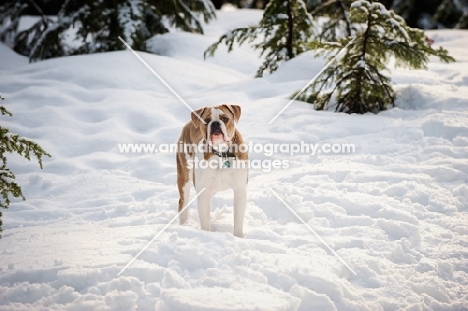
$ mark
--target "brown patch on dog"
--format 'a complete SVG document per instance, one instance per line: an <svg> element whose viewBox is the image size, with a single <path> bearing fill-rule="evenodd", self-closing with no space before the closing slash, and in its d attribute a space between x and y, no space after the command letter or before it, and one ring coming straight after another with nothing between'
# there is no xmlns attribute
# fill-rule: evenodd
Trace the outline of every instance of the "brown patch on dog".
<svg viewBox="0 0 468 311"><path fill-rule="evenodd" d="M206 131L206 125L197 117L200 116L203 120L211 117L211 110L209 107L205 107L192 112L191 117L191 121L186 124L182 130L181 134L178 141L179 145L185 146L186 145L197 144L203 139L205 139ZM178 209L179 213L184 207L186 202L184 201L183 188L190 180L189 171L187 163L187 154L189 158L193 158L195 154L196 150L189 150L186 154L184 151L180 152L178 151L176 155L177 173L177 183L180 196ZM195 186L194 176L191 176Z"/></svg>
<svg viewBox="0 0 468 311"><path fill-rule="evenodd" d="M233 145L231 144L238 145L233 147L234 152L237 160L248 160L248 151L241 152L239 146L244 144L243 138L239 131L236 129L233 123L234 133L230 133L232 138L229 146ZM234 119L235 123L239 121L241 114L241 107L237 105L224 104L216 107L222 110L230 115L231 119Z"/></svg>
<svg viewBox="0 0 468 311"><path fill-rule="evenodd" d="M224 107L230 111L235 120L235 122L238 122L240 118L241 114L241 107L237 105L234 105L224 104L217 107L218 108L223 109L220 107Z"/></svg>
<svg viewBox="0 0 468 311"><path fill-rule="evenodd" d="M237 160L248 160L248 154L247 150L243 151L240 150L239 146L244 144L244 141L242 136L238 130L236 128L235 133L236 140L234 144L237 145L237 146L232 149L234 149L234 153L236 157Z"/></svg>

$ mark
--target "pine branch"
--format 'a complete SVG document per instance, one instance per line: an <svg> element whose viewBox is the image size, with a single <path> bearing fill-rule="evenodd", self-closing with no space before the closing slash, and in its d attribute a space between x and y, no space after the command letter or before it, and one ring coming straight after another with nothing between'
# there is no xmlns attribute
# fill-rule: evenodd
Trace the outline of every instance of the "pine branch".
<svg viewBox="0 0 468 311"><path fill-rule="evenodd" d="M44 150L40 145L35 142L23 137L21 137L17 134L13 134L9 132L8 128L0 126L0 160L1 164L0 171L0 208L7 208L11 202L11 196L18 198L19 197L25 200L22 190L18 183L15 182L15 175L11 172L7 166L7 154L15 153L31 161L31 155L33 155L38 161L40 167L42 170L43 164L42 160L44 156L52 156ZM1 115L13 116L4 106L0 106ZM0 218L0 234L2 231L1 227L2 223Z"/></svg>
<svg viewBox="0 0 468 311"><path fill-rule="evenodd" d="M0 126L0 137L1 145L0 149L2 156L4 152L15 153L29 160L31 159L31 155L32 153L38 160L41 170L43 166L42 160L43 156L52 156L44 150L43 150L41 146L33 141L15 134L10 133L8 129ZM0 158L5 166L6 163L6 157Z"/></svg>
<svg viewBox="0 0 468 311"><path fill-rule="evenodd" d="M349 18L349 8L352 2L351 0L330 0L322 3L311 12L314 17L323 17L328 19L323 25L317 37L317 40L322 41L337 41L344 37L351 36L354 28ZM342 34L338 33L343 30Z"/></svg>
<svg viewBox="0 0 468 311"><path fill-rule="evenodd" d="M36 2L32 0L28 0L39 14L40 15L45 26L46 28L48 25L48 20L49 20L44 14L41 8L38 6Z"/></svg>
<svg viewBox="0 0 468 311"><path fill-rule="evenodd" d="M12 113L7 110L4 106L0 106L0 111L1 115L7 115L11 117L12 115ZM1 95L0 93L0 97L3 101L4 99Z"/></svg>
<svg viewBox="0 0 468 311"><path fill-rule="evenodd" d="M53 20L45 16L35 0L28 0L31 6L39 12L41 20L21 32L17 32L19 20L23 10L27 5L19 1L9 0L6 5L0 7L0 40L8 43L18 53L29 57L30 62L61 56L120 50L126 49L124 45L117 37L122 36L134 49L146 50L146 41L154 35L168 32L170 27L178 28L188 32L203 33L203 22L207 22L215 18L215 9L210 0L170 0L166 1L150 0L145 1L125 0L101 1L91 0L64 0L56 19ZM71 33L75 33L74 44L69 45L66 36Z"/></svg>
<svg viewBox="0 0 468 311"><path fill-rule="evenodd" d="M10 1L1 6L0 7L0 40L8 45L8 46L13 47L18 30L19 23L22 12L27 8L27 4L19 1Z"/></svg>
<svg viewBox="0 0 468 311"><path fill-rule="evenodd" d="M258 29L255 27L248 27L246 28L238 28L231 31L225 34L219 38L218 42L214 43L209 47L207 49L204 53L204 58L213 57L215 52L218 48L220 44L224 43L228 48L228 52L232 52L233 46L236 42L240 46Z"/></svg>
<svg viewBox="0 0 468 311"><path fill-rule="evenodd" d="M15 182L15 176L9 169L8 170L4 164L0 169L0 196L5 201L0 201L0 208L4 208L4 209L8 208L8 207L11 202L10 195L17 198L19 197L25 200L21 187ZM2 230L0 225L0 227L0 233Z"/></svg>

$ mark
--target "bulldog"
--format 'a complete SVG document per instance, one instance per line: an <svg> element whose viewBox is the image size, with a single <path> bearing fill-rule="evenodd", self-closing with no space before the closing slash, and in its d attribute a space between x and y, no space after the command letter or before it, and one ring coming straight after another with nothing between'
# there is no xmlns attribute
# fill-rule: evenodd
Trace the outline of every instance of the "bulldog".
<svg viewBox="0 0 468 311"><path fill-rule="evenodd" d="M211 199L217 192L233 188L234 200L233 204L234 214L234 227L233 234L238 237L243 237L243 225L246 203L246 188L248 180L248 151L240 147L244 143L240 132L236 129L236 125L241 115L241 107L236 105L224 105L202 108L192 112L190 121L184 126L179 139L179 146L176 157L177 165L177 183L180 197L178 206L179 214L188 202L191 182L193 184L197 193L203 192L197 197L197 202L201 228L210 232L210 221ZM179 215L180 224L184 224L188 219L188 208Z"/></svg>

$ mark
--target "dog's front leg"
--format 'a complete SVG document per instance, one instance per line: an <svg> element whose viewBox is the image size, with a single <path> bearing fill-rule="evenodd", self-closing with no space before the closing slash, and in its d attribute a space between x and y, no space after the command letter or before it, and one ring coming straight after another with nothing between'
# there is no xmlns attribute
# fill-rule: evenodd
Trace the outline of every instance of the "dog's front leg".
<svg viewBox="0 0 468 311"><path fill-rule="evenodd" d="M241 187L238 189L234 189L234 227L233 234L238 237L243 237L243 224L245 212L246 204L246 189L245 187Z"/></svg>
<svg viewBox="0 0 468 311"><path fill-rule="evenodd" d="M210 215L211 205L210 207L211 198L212 194L210 193L208 189L206 189L203 193L198 196L197 201L200 222L202 230L209 231L211 230L210 225Z"/></svg>

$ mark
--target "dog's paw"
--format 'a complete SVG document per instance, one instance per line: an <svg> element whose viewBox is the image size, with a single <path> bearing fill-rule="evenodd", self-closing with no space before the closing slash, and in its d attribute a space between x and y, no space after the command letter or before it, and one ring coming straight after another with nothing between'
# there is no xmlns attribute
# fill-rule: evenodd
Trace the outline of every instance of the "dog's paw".
<svg viewBox="0 0 468 311"><path fill-rule="evenodd" d="M201 229L205 231L211 232L212 230L211 226L201 226Z"/></svg>
<svg viewBox="0 0 468 311"><path fill-rule="evenodd" d="M233 232L234 236L241 238L244 238L244 236L243 232L234 232L234 234Z"/></svg>

